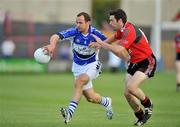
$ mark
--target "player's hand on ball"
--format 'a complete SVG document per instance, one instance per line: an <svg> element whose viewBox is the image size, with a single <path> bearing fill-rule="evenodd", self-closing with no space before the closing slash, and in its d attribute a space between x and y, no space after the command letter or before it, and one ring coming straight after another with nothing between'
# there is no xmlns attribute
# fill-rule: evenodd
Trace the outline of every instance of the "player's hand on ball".
<svg viewBox="0 0 180 127"><path fill-rule="evenodd" d="M47 50L46 50L42 48L39 48L35 50L34 55L35 60L39 63L44 64L48 63L50 61L51 57Z"/></svg>
<svg viewBox="0 0 180 127"><path fill-rule="evenodd" d="M43 47L42 47L45 53L47 52L47 55L48 53L51 57L53 53L55 48L54 46L49 44L50 45L47 45Z"/></svg>

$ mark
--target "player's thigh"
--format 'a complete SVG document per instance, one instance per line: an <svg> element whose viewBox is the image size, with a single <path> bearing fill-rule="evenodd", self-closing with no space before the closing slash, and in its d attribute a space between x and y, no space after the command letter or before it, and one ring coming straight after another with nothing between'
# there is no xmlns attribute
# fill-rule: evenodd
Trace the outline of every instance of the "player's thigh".
<svg viewBox="0 0 180 127"><path fill-rule="evenodd" d="M126 85L126 89L134 89L139 88L142 83L148 78L147 75L140 71L136 71L133 76L130 77L127 81Z"/></svg>
<svg viewBox="0 0 180 127"><path fill-rule="evenodd" d="M126 85L132 76L131 75L127 73L125 77L125 85Z"/></svg>

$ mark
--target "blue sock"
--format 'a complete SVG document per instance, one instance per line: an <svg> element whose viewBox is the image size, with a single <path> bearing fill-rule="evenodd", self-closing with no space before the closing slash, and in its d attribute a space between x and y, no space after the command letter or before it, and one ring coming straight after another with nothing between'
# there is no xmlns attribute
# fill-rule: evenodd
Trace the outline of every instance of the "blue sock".
<svg viewBox="0 0 180 127"><path fill-rule="evenodd" d="M78 103L74 101L71 101L68 108L68 111L71 117L73 116L73 114L75 111L77 107Z"/></svg>
<svg viewBox="0 0 180 127"><path fill-rule="evenodd" d="M101 97L101 99L100 104L106 107L109 105L109 99L108 101L107 97Z"/></svg>

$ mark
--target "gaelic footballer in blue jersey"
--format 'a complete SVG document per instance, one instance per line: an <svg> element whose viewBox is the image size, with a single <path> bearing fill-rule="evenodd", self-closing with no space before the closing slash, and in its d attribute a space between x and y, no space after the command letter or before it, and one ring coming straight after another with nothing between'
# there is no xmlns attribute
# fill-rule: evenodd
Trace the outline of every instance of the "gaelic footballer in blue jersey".
<svg viewBox="0 0 180 127"><path fill-rule="evenodd" d="M106 115L108 119L112 119L113 114L112 107L112 102L110 97L104 97L95 92L93 88L92 81L98 77L101 70L101 64L98 60L98 52L100 52L94 48L96 47L89 47L90 42L95 42L95 38L91 35L93 34L97 36L103 40L107 39L106 38L101 32L92 26L91 25L91 20L90 15L84 12L82 12L77 15L76 22L76 26L63 31L61 31L51 36L50 40L50 44L46 46L44 46L44 49L48 50L48 52L52 54L55 48L58 41L61 40L65 39L69 39L71 40L73 56L72 72L73 72L75 80L74 85L74 91L72 99L67 108L60 107L60 111L63 117L66 124L69 123L77 107L82 95L84 95L88 102L99 104L104 106L106 110Z"/></svg>
<svg viewBox="0 0 180 127"><path fill-rule="evenodd" d="M88 64L94 62L98 60L98 52L95 48L91 48L88 46L90 43L95 41L94 37L91 35L94 34L96 35L103 40L107 39L106 38L100 31L93 27L89 25L89 28L86 34L83 34L79 29L80 26L74 27L64 31L57 33L59 36L61 40L68 38L70 39L72 44L73 60L76 64L83 65Z"/></svg>

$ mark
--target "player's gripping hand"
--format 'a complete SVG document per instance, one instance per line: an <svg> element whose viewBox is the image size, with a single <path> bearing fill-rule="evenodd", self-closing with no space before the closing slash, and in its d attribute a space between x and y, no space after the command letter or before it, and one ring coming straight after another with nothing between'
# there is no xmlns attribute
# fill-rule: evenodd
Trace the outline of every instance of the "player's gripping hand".
<svg viewBox="0 0 180 127"><path fill-rule="evenodd" d="M93 34L92 35L95 39L97 42L98 43L101 45L102 42L103 44L103 42L100 38Z"/></svg>
<svg viewBox="0 0 180 127"><path fill-rule="evenodd" d="M55 48L56 47L51 44L44 46L43 49L44 50L48 52L49 55L50 53L51 57L53 53L55 49Z"/></svg>
<svg viewBox="0 0 180 127"><path fill-rule="evenodd" d="M96 50L99 50L101 47L101 45L96 42L91 42L88 46L91 48L96 48Z"/></svg>
<svg viewBox="0 0 180 127"><path fill-rule="evenodd" d="M95 38L96 42L91 42L89 45L89 47L94 48L98 49L97 50L101 48L102 46L101 47L102 40L95 35L93 34L91 35Z"/></svg>

